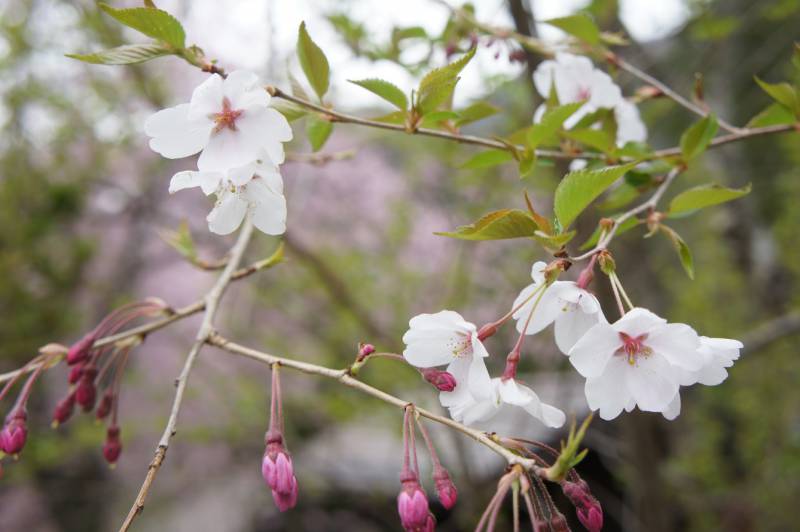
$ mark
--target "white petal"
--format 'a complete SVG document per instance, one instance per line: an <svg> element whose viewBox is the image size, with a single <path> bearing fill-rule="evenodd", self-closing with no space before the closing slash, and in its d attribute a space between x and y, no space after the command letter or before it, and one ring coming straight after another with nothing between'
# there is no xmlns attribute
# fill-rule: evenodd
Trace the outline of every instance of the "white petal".
<svg viewBox="0 0 800 532"><path fill-rule="evenodd" d="M187 188L200 187L205 194L209 195L217 190L224 176L220 173L214 172L182 171L175 174L170 181L169 189L169 193L173 193Z"/></svg>
<svg viewBox="0 0 800 532"><path fill-rule="evenodd" d="M227 178L234 186L239 187L246 185L254 176L256 165L255 161L254 161L239 167L231 168L227 173Z"/></svg>
<svg viewBox="0 0 800 532"><path fill-rule="evenodd" d="M696 374L698 383L709 386L714 386L720 384L728 377L728 373L724 366L717 364L711 364L700 369Z"/></svg>
<svg viewBox="0 0 800 532"><path fill-rule="evenodd" d="M224 128L210 135L208 143L198 159L198 168L202 171L217 171L226 172L231 169L241 167L255 161L260 154L259 143L258 139L244 134L240 129L234 130ZM244 120L244 114L237 121L237 125Z"/></svg>
<svg viewBox="0 0 800 532"><path fill-rule="evenodd" d="M608 74L595 68L590 77L591 91L590 103L597 108L613 108L622 102L622 95L621 90L613 81Z"/></svg>
<svg viewBox="0 0 800 532"><path fill-rule="evenodd" d="M534 85L537 91L543 99L547 99L549 96L553 81L553 72L557 65L556 61L550 60L545 60L539 64L533 74L533 79Z"/></svg>
<svg viewBox="0 0 800 532"><path fill-rule="evenodd" d="M681 405L680 394L676 393L673 399L662 413L663 417L668 420L673 420L677 418L681 411Z"/></svg>
<svg viewBox="0 0 800 532"><path fill-rule="evenodd" d="M647 138L647 131L646 126L642 120L637 106L628 100L622 99L614 109L615 117L617 124L617 136L616 141L618 146L623 146L628 142L645 142Z"/></svg>
<svg viewBox="0 0 800 532"><path fill-rule="evenodd" d="M171 159L182 158L197 153L205 147L208 141L213 125L211 121L193 121L188 118L189 104L183 104L175 107L164 109L150 116L146 121L144 127L145 133L151 137L149 144L152 149L163 156Z"/></svg>
<svg viewBox="0 0 800 532"><path fill-rule="evenodd" d="M633 365L629 364L626 373L626 382L631 395L636 399L637 405L642 411L660 412L664 410L678 391L678 385L672 374L670 365L664 358L656 354L645 357L638 357Z"/></svg>
<svg viewBox="0 0 800 532"><path fill-rule="evenodd" d="M276 193L281 194L284 192L283 179L277 166L262 160L256 166L256 173L263 179L265 184Z"/></svg>
<svg viewBox="0 0 800 532"><path fill-rule="evenodd" d="M234 193L227 192L222 194L214 208L208 216L207 220L211 231L217 234L224 235L229 234L236 230L240 225L245 216L248 207L247 202Z"/></svg>
<svg viewBox="0 0 800 532"><path fill-rule="evenodd" d="M518 384L515 379L501 379L498 389L501 400L506 403L518 406L524 406L534 401L539 402L539 399L533 391L528 388Z"/></svg>
<svg viewBox="0 0 800 532"><path fill-rule="evenodd" d="M703 358L697 352L700 346L699 337L692 328L684 324L666 324L653 330L645 340L645 344L659 354L665 357L670 363L691 371L699 370L703 363Z"/></svg>
<svg viewBox="0 0 800 532"><path fill-rule="evenodd" d="M252 92L254 88L258 86L258 76L253 72L242 70L237 70L230 73L224 81L222 89L224 94L229 100L233 109L245 109L249 106L245 104L249 98L243 98L248 92ZM269 96L264 90L260 90L267 96L267 104L269 100Z"/></svg>
<svg viewBox="0 0 800 532"><path fill-rule="evenodd" d="M655 328L667 323L667 321L648 310L643 308L634 308L612 325L615 330L619 332L624 332L630 336L635 337L648 333Z"/></svg>
<svg viewBox="0 0 800 532"><path fill-rule="evenodd" d="M468 389L471 395L477 400L484 400L494 397L492 381L487 369L483 358L475 356L471 358L469 365L467 380Z"/></svg>
<svg viewBox="0 0 800 532"><path fill-rule="evenodd" d="M621 346L621 341L617 332L608 324L600 322L587 331L575 344L569 352L570 361L580 374L588 378L597 377L604 373L606 366L613 358L622 358L613 356Z"/></svg>
<svg viewBox="0 0 800 532"><path fill-rule="evenodd" d="M527 303L516 312L514 313L513 318L517 320L516 327L518 332L522 334L532 335L539 332L551 324L561 312L562 305L557 293L552 286L544 288L544 294L537 294Z"/></svg>
<svg viewBox="0 0 800 532"><path fill-rule="evenodd" d="M599 410L601 419L608 420L616 418L628 404L632 398L625 382L627 364L622 357L614 357L607 365L604 371L600 376L588 379L585 384L585 395L590 409Z"/></svg>
<svg viewBox="0 0 800 532"><path fill-rule="evenodd" d="M223 100L223 80L221 76L217 74L213 74L196 88L193 92L190 103L189 117L194 120L209 119L213 115L218 113L222 110Z"/></svg>
<svg viewBox="0 0 800 532"><path fill-rule="evenodd" d="M246 192L247 196L252 202L252 217L255 227L266 234L275 235L279 235L284 233L286 229L286 224L287 212L286 201L283 195L274 192L265 184L261 178L255 177L246 187Z"/></svg>
<svg viewBox="0 0 800 532"><path fill-rule="evenodd" d="M543 261L537 261L532 265L531 272L531 276L535 284L539 285L544 283L545 277L544 273L547 266L547 263Z"/></svg>
<svg viewBox="0 0 800 532"><path fill-rule="evenodd" d="M595 325L600 322L599 312L591 313L582 312L582 310L573 308L557 316L554 327L556 344L562 353L567 354L586 332Z"/></svg>

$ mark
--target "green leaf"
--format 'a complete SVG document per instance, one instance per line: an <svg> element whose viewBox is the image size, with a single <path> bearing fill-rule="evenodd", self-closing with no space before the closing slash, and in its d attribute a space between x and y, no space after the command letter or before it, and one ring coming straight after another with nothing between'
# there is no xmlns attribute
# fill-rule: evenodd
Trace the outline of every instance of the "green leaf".
<svg viewBox="0 0 800 532"><path fill-rule="evenodd" d="M755 116L748 122L747 127L761 127L773 125L790 124L797 122L797 119L792 111L783 105L778 103L772 103L767 107Z"/></svg>
<svg viewBox="0 0 800 532"><path fill-rule="evenodd" d="M456 61L443 67L435 69L427 73L421 80L417 93L417 98L415 107L420 114L423 115L433 110L450 99L457 83L459 79L458 75L473 57L475 53L475 48L472 48L460 58Z"/></svg>
<svg viewBox="0 0 800 532"><path fill-rule="evenodd" d="M475 155L461 165L461 168L466 169L479 169L492 167L514 160L513 156L510 152L502 150L488 150Z"/></svg>
<svg viewBox="0 0 800 532"><path fill-rule="evenodd" d="M333 129L333 125L330 121L322 119L315 115L310 115L306 125L306 132L313 151L315 152L321 149L331 134Z"/></svg>
<svg viewBox="0 0 800 532"><path fill-rule="evenodd" d="M287 101L280 101L272 100L270 105L277 110L290 122L298 119L308 114L307 110L299 106Z"/></svg>
<svg viewBox="0 0 800 532"><path fill-rule="evenodd" d="M526 138L529 148L534 149L554 135L562 127L563 123L581 107L586 103L581 101L567 104L550 109L545 112L540 121L529 128Z"/></svg>
<svg viewBox="0 0 800 532"><path fill-rule="evenodd" d="M536 162L536 158L535 153L531 150L526 150L519 159L518 168L521 179L531 175L535 167Z"/></svg>
<svg viewBox="0 0 800 532"><path fill-rule="evenodd" d="M692 254L688 246L678 233L672 229L664 225L660 225L659 228L670 240L679 256L680 261L689 278L693 280L694 278L694 266Z"/></svg>
<svg viewBox="0 0 800 532"><path fill-rule="evenodd" d="M723 203L734 200L746 195L752 190L750 184L740 189L734 189L715 184L710 184L692 188L682 192L672 199L669 210L669 214L676 214L695 210Z"/></svg>
<svg viewBox="0 0 800 532"><path fill-rule="evenodd" d="M578 232L574 230L553 235L541 231L536 231L533 236L534 239L544 247L549 250L556 251L560 249L575 237Z"/></svg>
<svg viewBox="0 0 800 532"><path fill-rule="evenodd" d="M684 160L687 162L704 152L710 142L716 133L718 128L718 124L714 114L710 114L688 128L682 135L680 141L680 147Z"/></svg>
<svg viewBox="0 0 800 532"><path fill-rule="evenodd" d="M467 240L494 240L533 237L539 228L528 212L515 209L504 209L486 214L473 224L462 226L453 232L436 232L437 235Z"/></svg>
<svg viewBox="0 0 800 532"><path fill-rule="evenodd" d="M406 121L406 112L400 111L396 111L379 117L372 118L372 120L380 122L395 124L404 124Z"/></svg>
<svg viewBox="0 0 800 532"><path fill-rule="evenodd" d="M583 169L568 173L561 181L555 191L554 209L558 222L565 228L595 199L601 194L612 184L637 164L635 162L622 165L611 166L601 169Z"/></svg>
<svg viewBox="0 0 800 532"><path fill-rule="evenodd" d="M170 246L183 256L191 261L197 260L197 251L187 222L185 220L181 222L176 230L163 229L158 231L160 237Z"/></svg>
<svg viewBox="0 0 800 532"><path fill-rule="evenodd" d="M177 49L183 49L185 45L185 32L179 21L166 11L150 7L146 7L122 9L117 9L101 2L98 7L121 23L148 36L161 41Z"/></svg>
<svg viewBox="0 0 800 532"><path fill-rule="evenodd" d="M158 57L174 53L170 49L158 43L141 44L125 45L102 51L89 54L66 54L67 57L94 64L118 65L133 64L140 63Z"/></svg>
<svg viewBox="0 0 800 532"><path fill-rule="evenodd" d="M601 39L601 32L591 17L587 14L580 13L575 15L547 20L542 22L558 28L571 35L591 45L596 45L600 43Z"/></svg>
<svg viewBox="0 0 800 532"><path fill-rule="evenodd" d="M459 117L456 123L458 127L484 119L499 112L499 108L489 103L480 101L472 104L462 110L458 111Z"/></svg>
<svg viewBox="0 0 800 532"><path fill-rule="evenodd" d="M601 227L598 225L590 237L580 246L579 250L586 250L596 245L599 241L601 233ZM641 223L636 217L631 217L622 222L616 232L617 236L635 227Z"/></svg>
<svg viewBox="0 0 800 532"><path fill-rule="evenodd" d="M800 116L800 101L797 92L790 84L786 82L771 84L763 81L755 76L755 80L766 93L779 103L790 109L795 115Z"/></svg>
<svg viewBox="0 0 800 532"><path fill-rule="evenodd" d="M582 129L576 130L574 129L565 131L561 134L565 137L605 153L611 152L615 147L614 138L605 131L597 129Z"/></svg>
<svg viewBox="0 0 800 532"><path fill-rule="evenodd" d="M387 81L380 79L366 79L362 80L348 80L349 82L362 87L392 104L402 110L407 110L408 106L408 101L406 96L402 90L395 85Z"/></svg>
<svg viewBox="0 0 800 532"><path fill-rule="evenodd" d="M305 26L305 22L301 22L298 32L297 49L297 54L302 68L307 79L317 95L321 99L327 91L329 87L329 81L330 71L328 61L324 53L319 47L311 38L308 33Z"/></svg>

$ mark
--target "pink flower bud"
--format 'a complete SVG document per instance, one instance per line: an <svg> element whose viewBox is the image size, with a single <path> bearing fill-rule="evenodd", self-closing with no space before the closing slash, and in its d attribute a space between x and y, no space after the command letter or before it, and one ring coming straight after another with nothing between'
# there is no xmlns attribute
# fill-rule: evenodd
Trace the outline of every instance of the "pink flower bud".
<svg viewBox="0 0 800 532"><path fill-rule="evenodd" d="M456 504L457 498L457 490L448 473L444 467L440 466L434 471L433 476L437 497L443 506L449 510Z"/></svg>
<svg viewBox="0 0 800 532"><path fill-rule="evenodd" d="M87 359L96 338L93 332L90 332L71 346L68 351L67 358L67 363L71 366Z"/></svg>
<svg viewBox="0 0 800 532"><path fill-rule="evenodd" d="M82 408L86 412L91 411L94 407L96 399L96 389L94 380L98 373L97 368L90 366L86 366L83 370L75 392L75 397L76 401Z"/></svg>
<svg viewBox="0 0 800 532"><path fill-rule="evenodd" d="M420 371L424 379L438 389L438 390L448 392L453 391L457 384L455 377L451 373L433 368L422 368Z"/></svg>
<svg viewBox="0 0 800 532"><path fill-rule="evenodd" d="M478 339L482 341L492 336L497 332L498 328L497 324L493 322L494 323L488 323L482 326L478 331L477 335Z"/></svg>
<svg viewBox="0 0 800 532"><path fill-rule="evenodd" d="M562 514L558 513L556 515L552 516L549 523L550 527L553 532L571 532L566 519Z"/></svg>
<svg viewBox="0 0 800 532"><path fill-rule="evenodd" d="M113 467L116 463L122 451L122 446L120 438L120 430L118 426L114 425L109 427L108 426L106 440L103 447L103 455L107 462Z"/></svg>
<svg viewBox="0 0 800 532"><path fill-rule="evenodd" d="M112 390L108 389L103 395L99 404L96 411L96 419L101 420L108 416L111 411L113 404L114 398Z"/></svg>
<svg viewBox="0 0 800 532"><path fill-rule="evenodd" d="M592 261L579 275L576 285L580 288L585 289L587 288L594 278L594 261Z"/></svg>
<svg viewBox="0 0 800 532"><path fill-rule="evenodd" d="M421 531L428 530L429 524L429 507L426 495L419 483L416 474L409 472L401 477L402 487L397 499L398 511L402 525L406 531Z"/></svg>
<svg viewBox="0 0 800 532"><path fill-rule="evenodd" d="M61 424L65 423L71 416L74 411L75 401L75 392L69 394L63 399L57 403L53 416L52 424L54 428Z"/></svg>
<svg viewBox="0 0 800 532"><path fill-rule="evenodd" d="M603 521L603 514L601 505L591 493L588 484L581 479L576 482L572 482L566 481L562 483L562 491L573 504L575 507L578 518L582 525L590 532L598 532L602 529Z"/></svg>
<svg viewBox="0 0 800 532"><path fill-rule="evenodd" d="M83 371L83 364L75 364L70 370L68 376L68 384L76 384L80 379L82 375Z"/></svg>
<svg viewBox="0 0 800 532"><path fill-rule="evenodd" d="M375 352L375 347L371 344L359 344L359 349L357 357L357 361L361 362L370 355Z"/></svg>
<svg viewBox="0 0 800 532"><path fill-rule="evenodd" d="M15 408L6 419L5 425L0 433L0 449L5 453L11 455L15 455L21 452L26 442L27 436L27 414L23 408Z"/></svg>
<svg viewBox="0 0 800 532"><path fill-rule="evenodd" d="M298 486L296 477L292 476L291 479L291 489L286 493L282 493L275 490L272 490L273 499L280 512L284 512L292 508L296 505L298 497Z"/></svg>

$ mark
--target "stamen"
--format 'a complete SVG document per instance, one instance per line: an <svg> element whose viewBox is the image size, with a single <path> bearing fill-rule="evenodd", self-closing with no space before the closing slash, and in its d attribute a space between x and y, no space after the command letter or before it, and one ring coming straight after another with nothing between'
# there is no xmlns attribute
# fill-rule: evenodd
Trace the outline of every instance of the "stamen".
<svg viewBox="0 0 800 532"><path fill-rule="evenodd" d="M224 97L222 103L222 111L212 115L215 123L214 133L217 133L227 128L233 131L237 130L235 122L243 113L243 110L237 109L232 109L230 100L226 97Z"/></svg>

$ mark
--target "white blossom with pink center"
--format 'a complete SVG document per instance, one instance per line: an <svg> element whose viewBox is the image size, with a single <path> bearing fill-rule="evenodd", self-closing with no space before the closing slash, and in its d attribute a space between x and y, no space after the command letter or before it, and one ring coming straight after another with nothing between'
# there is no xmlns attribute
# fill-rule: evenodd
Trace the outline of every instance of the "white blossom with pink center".
<svg viewBox="0 0 800 532"><path fill-rule="evenodd" d="M223 172L249 164L265 154L274 165L280 165L284 160L283 143L292 139L292 131L285 117L270 106L270 95L260 86L256 75L246 71L233 71L224 80L219 74L213 74L194 90L190 102L162 110L149 117L145 123L145 132L150 138L150 148L169 159L183 158L201 152L198 162L198 170Z"/></svg>
<svg viewBox="0 0 800 532"><path fill-rule="evenodd" d="M513 314L518 332L530 335L536 334L554 322L555 343L563 353L567 354L574 344L595 324L607 321L595 296L572 281L555 281L546 288L544 272L547 264L541 260L532 265L531 276L534 282L522 290L514 302L512 308L520 308ZM528 318L535 304L536 307L528 324ZM540 290L545 290L537 304Z"/></svg>
<svg viewBox="0 0 800 532"><path fill-rule="evenodd" d="M520 408L549 427L556 428L560 427L564 424L566 417L563 411L541 401L537 394L530 388L513 379L493 378L491 382L491 395L483 399L476 399L472 397L443 397L444 393L440 394L440 400L443 406L448 408L453 419L468 425L484 423L496 416L502 409L508 406L515 406Z"/></svg>
<svg viewBox="0 0 800 532"><path fill-rule="evenodd" d="M678 393L680 380L680 370L695 372L703 367L703 358L699 351L701 344L697 333L686 324L671 324L644 308L634 308L613 324L599 323L591 328L569 351L570 362L586 379L585 390L587 401L591 410L599 410L601 418L608 420L616 417L625 409L631 410L635 405L642 411L662 412L668 409Z"/></svg>
<svg viewBox="0 0 800 532"><path fill-rule="evenodd" d="M259 160L224 172L216 171L185 171L175 174L171 180L169 189L170 193L187 188L200 187L206 195L217 194L217 202L207 218L210 231L222 235L235 231L246 217L251 217L255 227L266 234L275 235L284 234L286 227L287 207L283 192L283 181L277 167L263 160Z"/></svg>
<svg viewBox="0 0 800 532"><path fill-rule="evenodd" d="M409 323L409 329L402 338L406 346L403 355L406 361L413 366L423 368L447 365L446 370L456 378L456 387L450 392L440 392L445 401L461 402L471 399L483 399L491 396L491 380L483 359L489 355L485 347L478 337L476 325L466 321L458 312L444 310L434 314L421 314L412 318Z"/></svg>

